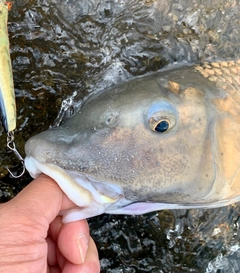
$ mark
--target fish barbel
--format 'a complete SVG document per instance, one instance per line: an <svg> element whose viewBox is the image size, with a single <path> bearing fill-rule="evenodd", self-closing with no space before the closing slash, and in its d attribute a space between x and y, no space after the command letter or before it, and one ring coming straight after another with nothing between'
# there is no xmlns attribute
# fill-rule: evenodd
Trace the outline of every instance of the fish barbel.
<svg viewBox="0 0 240 273"><path fill-rule="evenodd" d="M227 205L240 200L240 76L240 61L222 61L193 66L178 67L131 80L127 82L91 96L84 102L78 113L62 125L48 130L33 137L27 142L25 148L27 156L25 160L26 167L34 178L43 172L53 178L72 201L76 204L77 208L63 213L63 221L67 222L90 217L103 213L124 214L139 214L162 209L195 208L209 208Z"/></svg>

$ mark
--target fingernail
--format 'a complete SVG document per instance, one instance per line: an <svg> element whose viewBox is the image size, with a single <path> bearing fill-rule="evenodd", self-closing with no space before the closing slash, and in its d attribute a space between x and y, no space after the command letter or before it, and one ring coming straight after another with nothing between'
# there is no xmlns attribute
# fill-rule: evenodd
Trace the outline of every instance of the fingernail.
<svg viewBox="0 0 240 273"><path fill-rule="evenodd" d="M80 253L81 261L79 262L84 263L86 255L88 248L88 241L85 235L83 234L82 234L78 237L77 242Z"/></svg>

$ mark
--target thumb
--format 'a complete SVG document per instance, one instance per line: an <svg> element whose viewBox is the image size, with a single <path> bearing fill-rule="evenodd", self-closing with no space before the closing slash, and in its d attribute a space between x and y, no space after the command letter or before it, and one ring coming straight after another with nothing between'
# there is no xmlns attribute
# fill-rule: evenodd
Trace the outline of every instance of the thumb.
<svg viewBox="0 0 240 273"><path fill-rule="evenodd" d="M25 215L26 217L30 217L31 221L36 220L36 222L44 223L44 219L48 226L55 218L61 210L67 209L71 208L76 207L66 196L62 191L54 180L49 177L42 174L34 180L27 186L15 197L10 201L6 204L10 207L15 207L19 215Z"/></svg>

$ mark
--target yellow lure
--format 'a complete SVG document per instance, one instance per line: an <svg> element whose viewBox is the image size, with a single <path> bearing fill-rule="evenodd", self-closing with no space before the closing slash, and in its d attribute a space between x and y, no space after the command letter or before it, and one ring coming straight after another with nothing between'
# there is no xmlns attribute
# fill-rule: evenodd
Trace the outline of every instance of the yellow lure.
<svg viewBox="0 0 240 273"><path fill-rule="evenodd" d="M16 128L16 110L15 97L13 80L11 60L10 57L9 42L7 26L8 16L8 5L5 4L4 1L0 0L0 106L2 123L5 131L8 133L12 131Z"/></svg>

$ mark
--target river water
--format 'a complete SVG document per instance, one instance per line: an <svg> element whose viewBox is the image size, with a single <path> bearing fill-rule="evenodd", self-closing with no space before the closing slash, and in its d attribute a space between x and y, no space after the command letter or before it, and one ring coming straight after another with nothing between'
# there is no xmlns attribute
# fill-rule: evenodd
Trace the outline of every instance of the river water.
<svg viewBox="0 0 240 273"><path fill-rule="evenodd" d="M17 128L15 134L17 146L23 155L24 145L27 139L50 126L68 118L79 108L82 100L92 92L100 91L108 87L134 77L150 73L175 63L195 63L208 60L232 58L240 58L240 0L212 0L214 1L189 0L129 0L87 0L78 1L72 0L18 0L13 3L12 9L9 13L9 31L18 115ZM98 247L101 262L102 272L152 272L171 273L186 272L209 273L227 273L240 272L240 245L239 220L240 204L208 210L184 210L162 211L142 216L115 216L103 215L89 220L92 235ZM2 165L0 169L0 196L2 203L11 198L32 179L26 174L20 179L15 180L6 172L6 165L14 172L19 173L22 167L17 160L6 148L6 135L0 127L1 157Z"/></svg>

